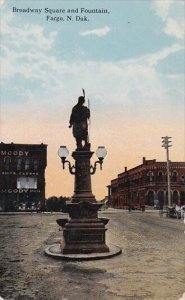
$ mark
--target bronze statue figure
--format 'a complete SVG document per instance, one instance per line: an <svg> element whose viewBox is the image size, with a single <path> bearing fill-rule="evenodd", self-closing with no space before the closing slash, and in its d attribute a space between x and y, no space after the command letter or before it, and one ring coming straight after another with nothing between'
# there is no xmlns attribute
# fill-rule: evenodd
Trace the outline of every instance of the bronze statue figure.
<svg viewBox="0 0 185 300"><path fill-rule="evenodd" d="M84 96L80 96L78 99L78 103L73 107L72 112L70 118L69 125L70 123L69 128L73 127L73 136L74 136L76 140L77 148L76 150L89 150L89 146L90 146L88 139L88 122L87 122L90 117L90 111L88 107L84 106L85 101L85 97Z"/></svg>

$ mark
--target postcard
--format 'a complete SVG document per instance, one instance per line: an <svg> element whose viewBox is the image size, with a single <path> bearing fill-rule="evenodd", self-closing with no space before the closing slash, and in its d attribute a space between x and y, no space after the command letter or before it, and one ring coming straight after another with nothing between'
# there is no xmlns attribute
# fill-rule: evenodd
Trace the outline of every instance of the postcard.
<svg viewBox="0 0 185 300"><path fill-rule="evenodd" d="M166 196L166 204L185 205L185 123L184 48L184 0L105 0L101 1L71 0L0 0L1 36L0 147L1 174L0 193L0 206L3 230L2 234L3 272L1 296L5 299L140 299L180 299L184 293L183 249L178 249L177 245L183 237L183 220L159 217L154 208L159 204L161 192ZM91 152L88 164L84 163L83 174L90 171L91 181L87 183L88 199L110 206L112 211L106 211L110 220L107 233L108 240L122 248L122 256L100 262L72 263L64 263L61 275L57 262L45 257L40 250L55 228L56 216L40 214L20 218L16 215L6 218L3 212L36 210L47 211L47 198L59 205L58 198L67 201L76 199L75 191L81 184L76 154L80 149ZM126 175L129 170L133 170L129 176L133 176L131 184L139 183L141 189L129 195L130 199L136 198L133 207L146 208L145 215L127 210L132 205L123 193L118 194L117 188L124 189ZM141 184L142 170L148 162L157 162L146 176L151 189L146 192ZM81 127L75 125L78 121L73 108L80 102L85 107L86 118ZM155 189L152 185L155 176L165 179L166 185ZM173 170L168 170L174 185L170 188L167 184L168 169L165 162L175 163ZM155 240L161 231L164 230L164 242ZM6 239L12 234L8 228L12 224L16 238ZM39 232L40 245L34 233L34 225ZM154 172L158 162L164 162L159 171ZM27 276L31 278L32 293L29 290ZM36 266L36 276L34 274L30 256ZM170 141L167 154L164 143ZM52 275L53 292L48 278ZM28 236L34 248L28 247ZM45 280L37 286L38 278ZM171 188L171 202L167 200ZM59 276L64 276L60 287ZM133 171L142 166L138 174ZM50 230L46 220L47 216L51 226ZM170 260L177 256L176 264ZM154 241L150 237L147 230L153 235ZM19 252L10 252L12 246L12 251L19 248ZM166 250L164 245L170 238ZM18 246L16 240L24 244ZM151 264L151 272L146 267ZM58 277L54 278L55 270ZM19 283L15 282L16 275ZM131 257L133 253L133 266Z"/></svg>

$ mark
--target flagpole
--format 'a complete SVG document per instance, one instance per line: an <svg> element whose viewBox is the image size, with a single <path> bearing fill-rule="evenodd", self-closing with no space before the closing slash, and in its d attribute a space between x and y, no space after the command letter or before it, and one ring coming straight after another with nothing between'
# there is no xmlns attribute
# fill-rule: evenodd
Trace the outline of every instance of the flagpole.
<svg viewBox="0 0 185 300"><path fill-rule="evenodd" d="M88 133L89 131L88 138L88 143L90 139L90 135L91 123L91 115L88 121L89 129ZM90 111L90 101L88 98L88 108Z"/></svg>
<svg viewBox="0 0 185 300"><path fill-rule="evenodd" d="M90 130L91 120L89 117L88 123L89 127L88 133L88 137L87 140L89 144L90 138ZM85 100L85 91L82 87L83 95L83 96ZM90 101L88 98L88 108L90 111Z"/></svg>

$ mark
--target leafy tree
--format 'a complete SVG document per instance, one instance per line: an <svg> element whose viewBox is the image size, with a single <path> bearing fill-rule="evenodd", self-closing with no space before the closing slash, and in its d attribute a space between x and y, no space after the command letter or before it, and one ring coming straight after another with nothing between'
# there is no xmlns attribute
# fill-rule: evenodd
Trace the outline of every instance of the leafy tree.
<svg viewBox="0 0 185 300"><path fill-rule="evenodd" d="M56 205L58 198L55 196L51 196L53 197L49 197L46 202L46 207L48 211L56 211Z"/></svg>
<svg viewBox="0 0 185 300"><path fill-rule="evenodd" d="M46 201L46 205L47 211L53 211L58 212L62 211L62 212L66 213L67 211L66 201L69 201L69 198L61 196L58 198L55 196L51 196L53 197L49 197Z"/></svg>

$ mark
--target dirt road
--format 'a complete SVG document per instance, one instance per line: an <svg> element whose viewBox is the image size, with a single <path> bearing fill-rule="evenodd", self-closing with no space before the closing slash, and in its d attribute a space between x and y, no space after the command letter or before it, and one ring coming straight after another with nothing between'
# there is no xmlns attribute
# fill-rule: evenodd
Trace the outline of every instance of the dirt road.
<svg viewBox="0 0 185 300"><path fill-rule="evenodd" d="M101 216L109 218L107 237L107 242L120 246L124 252L120 255L110 259L94 261L78 262L72 262L58 261L44 255L44 250L47 245L59 242L62 233L58 231L56 220L60 215L33 214L29 215L0 215L0 271L1 275L0 284L0 296L7 300L79 300L112 300L116 299L135 300L179 300L185 290L185 249L184 234L185 226L181 220L160 218L157 212L132 212L114 211Z"/></svg>

